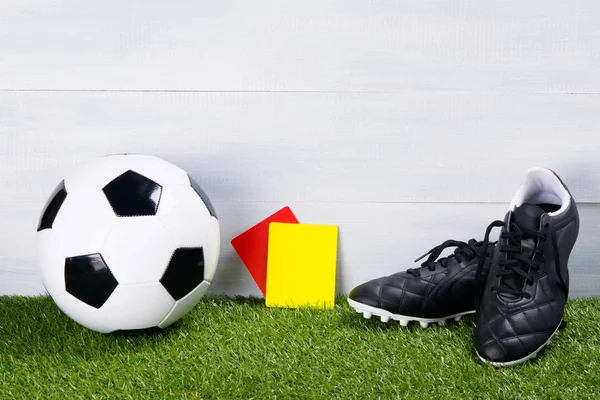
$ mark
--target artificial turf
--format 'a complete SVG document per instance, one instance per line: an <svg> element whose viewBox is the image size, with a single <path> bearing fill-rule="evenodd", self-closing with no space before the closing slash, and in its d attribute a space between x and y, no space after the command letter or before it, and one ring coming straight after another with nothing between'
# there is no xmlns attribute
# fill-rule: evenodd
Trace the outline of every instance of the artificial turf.
<svg viewBox="0 0 600 400"><path fill-rule="evenodd" d="M348 306L343 298L338 298L334 310L265 308L262 298L206 298L177 324L164 331L102 335L81 327L62 314L50 298L0 297L0 398L46 399L105 398L159 399L163 398L192 399L200 398L247 399L291 398L295 399L458 398L539 398L548 399L599 398L600 392L600 298L578 299L568 303L565 318L568 325L536 359L516 367L498 369L479 363L473 348L474 317L467 317L459 322L422 329L418 324L403 328L397 322L385 324L376 319L365 320Z"/></svg>

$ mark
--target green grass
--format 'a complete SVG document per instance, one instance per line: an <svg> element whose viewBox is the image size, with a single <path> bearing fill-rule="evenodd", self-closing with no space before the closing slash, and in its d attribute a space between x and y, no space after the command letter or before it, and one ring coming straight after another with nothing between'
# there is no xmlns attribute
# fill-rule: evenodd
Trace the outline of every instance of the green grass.
<svg viewBox="0 0 600 400"><path fill-rule="evenodd" d="M470 317L459 322L422 329L419 325L403 328L398 324L364 319L339 298L334 310L298 310L265 308L263 300L242 298L234 299L221 298L203 299L195 309L171 329L154 333L102 335L82 328L62 314L50 298L0 297L0 398L46 399L101 398L132 398L137 399L184 398L263 399L271 398L324 399L429 398L539 398L548 399L599 398L600 391L600 298L569 301L565 317L568 326L536 360L513 368L497 369L479 363L473 348L474 319Z"/></svg>

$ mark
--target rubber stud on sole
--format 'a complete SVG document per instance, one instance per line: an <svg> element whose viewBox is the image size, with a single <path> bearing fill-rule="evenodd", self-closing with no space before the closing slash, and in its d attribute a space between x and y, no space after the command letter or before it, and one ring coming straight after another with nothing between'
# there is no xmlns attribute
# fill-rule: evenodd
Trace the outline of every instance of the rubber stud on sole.
<svg viewBox="0 0 600 400"><path fill-rule="evenodd" d="M426 328L430 325L428 324L430 323L426 322L421 321L420 324L423 327L421 328Z"/></svg>
<svg viewBox="0 0 600 400"><path fill-rule="evenodd" d="M363 317L366 319L370 319L372 317L372 313L370 312L365 311L364 313L363 311Z"/></svg>
<svg viewBox="0 0 600 400"><path fill-rule="evenodd" d="M455 319L453 320L457 321L457 322L461 320L462 317L463 316L459 315L453 318Z"/></svg>
<svg viewBox="0 0 600 400"><path fill-rule="evenodd" d="M400 325L404 327L408 326L409 322L408 320L400 319L399 321Z"/></svg>
<svg viewBox="0 0 600 400"><path fill-rule="evenodd" d="M382 322L386 323L388 322L390 317L388 316L381 315L380 318Z"/></svg>

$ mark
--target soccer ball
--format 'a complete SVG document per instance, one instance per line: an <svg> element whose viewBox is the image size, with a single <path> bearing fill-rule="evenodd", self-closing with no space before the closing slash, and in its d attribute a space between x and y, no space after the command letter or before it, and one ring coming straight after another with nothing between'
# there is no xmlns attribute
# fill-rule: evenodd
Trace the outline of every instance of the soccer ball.
<svg viewBox="0 0 600 400"><path fill-rule="evenodd" d="M43 283L47 291L63 312L80 324L90 329L104 333L120 330L136 330L154 327L165 328L179 319L194 306L207 291L216 269L220 248L219 222L209 199L199 186L182 169L156 157L141 155L114 155L96 159L61 182L51 195L42 212L38 227L38 252Z"/></svg>

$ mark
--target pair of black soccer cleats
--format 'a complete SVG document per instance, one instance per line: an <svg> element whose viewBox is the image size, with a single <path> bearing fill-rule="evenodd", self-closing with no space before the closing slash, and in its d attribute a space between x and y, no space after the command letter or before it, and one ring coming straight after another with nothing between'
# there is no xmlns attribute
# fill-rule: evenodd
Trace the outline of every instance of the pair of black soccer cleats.
<svg viewBox="0 0 600 400"><path fill-rule="evenodd" d="M579 217L575 202L565 185L553 171L542 168L532 168L526 172L525 178L511 202L504 221L495 221L486 229L484 241L470 240L466 242L449 240L430 250L427 259L419 268L372 280L353 289L348 296L348 303L366 318L377 316L384 322L395 320L405 327L411 321L419 322L424 329L431 323L443 324L448 319L460 320L463 315L476 313L475 347L480 360L495 366L509 366L519 364L535 357L563 324L562 319L569 288L568 259L579 232ZM495 227L502 227L497 243L489 241L490 231ZM454 253L448 257L439 258L445 248L456 247Z"/></svg>

